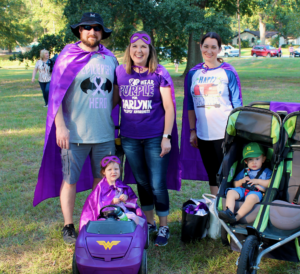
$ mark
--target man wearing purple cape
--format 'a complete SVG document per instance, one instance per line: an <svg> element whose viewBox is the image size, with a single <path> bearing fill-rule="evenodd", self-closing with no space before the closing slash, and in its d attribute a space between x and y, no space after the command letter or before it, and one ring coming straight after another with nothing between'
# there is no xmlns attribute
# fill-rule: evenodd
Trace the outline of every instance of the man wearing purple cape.
<svg viewBox="0 0 300 274"><path fill-rule="evenodd" d="M62 231L65 243L74 245L77 236L73 222L73 214L76 192L94 188L101 179L100 170L100 161L104 156L115 153L115 124L118 124L118 108L113 109L115 104L114 99L118 93L115 75L115 69L118 63L114 55L99 42L109 37L112 31L104 26L101 16L96 13L84 13L79 23L71 26L72 33L82 41L65 46L56 61L53 71L50 88L48 113L47 118L43 159L39 173L33 204L35 206L42 201L48 198L60 196L61 207L64 219L64 227Z"/></svg>

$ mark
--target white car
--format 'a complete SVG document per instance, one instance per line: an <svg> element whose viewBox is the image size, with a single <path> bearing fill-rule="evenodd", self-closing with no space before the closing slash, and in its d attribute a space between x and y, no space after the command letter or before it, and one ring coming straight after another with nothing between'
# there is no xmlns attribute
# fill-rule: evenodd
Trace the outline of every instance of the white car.
<svg viewBox="0 0 300 274"><path fill-rule="evenodd" d="M220 53L219 55L218 53L218 56L229 57L239 57L239 50L232 47L233 46L227 45L222 45L221 47L222 49Z"/></svg>

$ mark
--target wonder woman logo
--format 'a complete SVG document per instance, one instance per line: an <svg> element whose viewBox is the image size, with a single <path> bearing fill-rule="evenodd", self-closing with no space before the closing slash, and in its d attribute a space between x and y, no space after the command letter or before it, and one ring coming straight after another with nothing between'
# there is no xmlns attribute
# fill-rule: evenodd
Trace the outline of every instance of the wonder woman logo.
<svg viewBox="0 0 300 274"><path fill-rule="evenodd" d="M111 250L111 248L115 245L117 245L121 242L119 241L113 241L109 242L108 240L108 242L102 241L97 241L98 244L103 246L105 249L106 251L108 247L109 250Z"/></svg>

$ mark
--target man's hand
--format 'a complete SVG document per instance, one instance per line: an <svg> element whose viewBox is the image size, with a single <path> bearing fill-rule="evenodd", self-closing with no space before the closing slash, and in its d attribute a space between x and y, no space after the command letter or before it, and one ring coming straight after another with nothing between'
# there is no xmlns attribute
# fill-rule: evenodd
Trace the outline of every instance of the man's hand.
<svg viewBox="0 0 300 274"><path fill-rule="evenodd" d="M58 146L63 149L69 149L69 130L64 126L60 126L56 128L56 141Z"/></svg>

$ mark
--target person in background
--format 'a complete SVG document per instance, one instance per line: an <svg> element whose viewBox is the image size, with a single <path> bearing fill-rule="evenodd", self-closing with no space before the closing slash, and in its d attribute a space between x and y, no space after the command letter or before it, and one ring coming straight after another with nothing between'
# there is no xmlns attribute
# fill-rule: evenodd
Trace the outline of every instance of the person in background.
<svg viewBox="0 0 300 274"><path fill-rule="evenodd" d="M185 93L182 123L181 150L180 160L183 166L182 179L209 181L210 190L213 195L218 194L218 188L216 180L216 175L223 159L222 144L223 143L228 116L233 109L242 106L242 97L239 78L234 68L216 56L220 53L222 43L221 38L216 32L209 32L203 36L200 42L200 47L204 62L191 69L188 73L185 80Z"/></svg>
<svg viewBox="0 0 300 274"><path fill-rule="evenodd" d="M37 61L32 75L32 83L34 83L37 71L39 71L39 75L38 79L43 95L43 96L45 103L44 107L48 107L48 101L49 89L51 77L50 68L47 63L47 62L49 58L49 53L50 52L45 49L44 49L40 51L40 60Z"/></svg>
<svg viewBox="0 0 300 274"><path fill-rule="evenodd" d="M177 59L174 60L175 72L178 73L178 71L179 63Z"/></svg>
<svg viewBox="0 0 300 274"><path fill-rule="evenodd" d="M278 57L281 57L282 55L282 51L281 46L279 46L278 51Z"/></svg>
<svg viewBox="0 0 300 274"><path fill-rule="evenodd" d="M290 56L288 57L294 57L294 49L292 45L292 43L289 48L289 49Z"/></svg>

